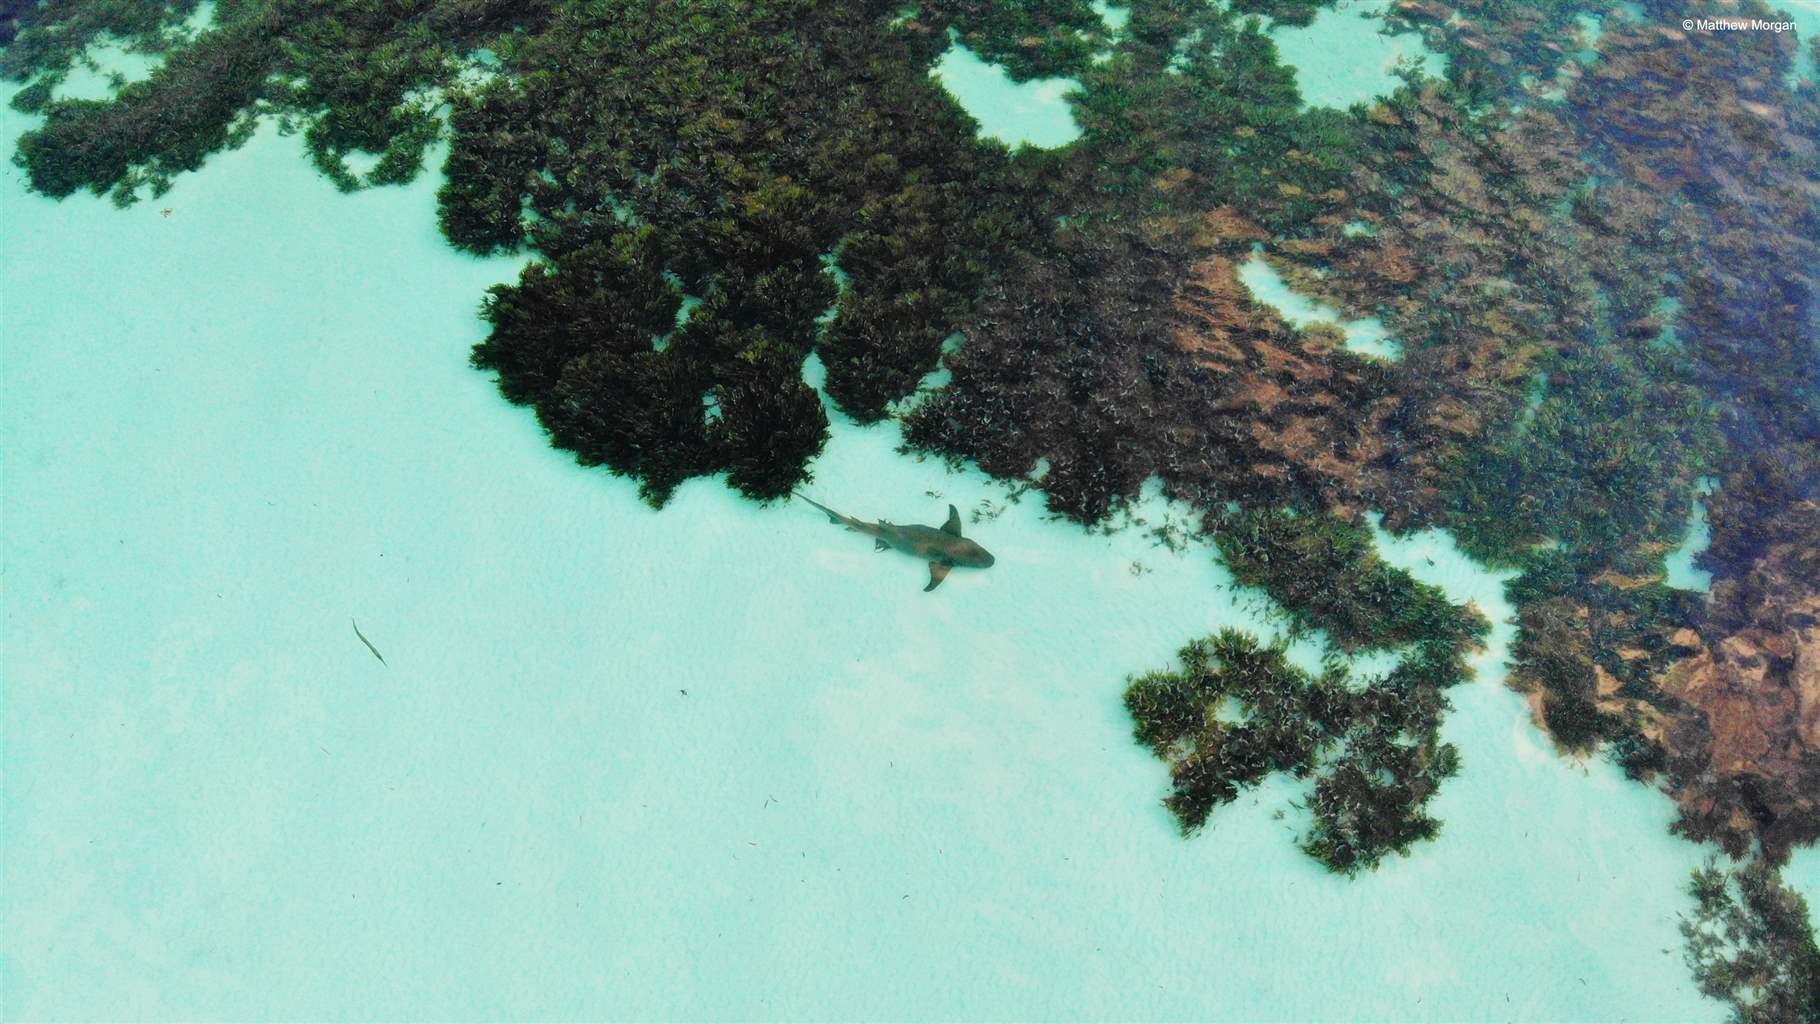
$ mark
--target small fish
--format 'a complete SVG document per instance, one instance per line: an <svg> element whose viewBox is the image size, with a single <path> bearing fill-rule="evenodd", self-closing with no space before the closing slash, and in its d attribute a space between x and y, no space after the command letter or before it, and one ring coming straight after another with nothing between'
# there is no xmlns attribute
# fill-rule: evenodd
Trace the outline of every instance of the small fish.
<svg viewBox="0 0 1820 1024"><path fill-rule="evenodd" d="M381 654L367 638L361 633L356 622L351 618L351 624L356 635L373 655L382 665L386 664L385 660Z"/></svg>

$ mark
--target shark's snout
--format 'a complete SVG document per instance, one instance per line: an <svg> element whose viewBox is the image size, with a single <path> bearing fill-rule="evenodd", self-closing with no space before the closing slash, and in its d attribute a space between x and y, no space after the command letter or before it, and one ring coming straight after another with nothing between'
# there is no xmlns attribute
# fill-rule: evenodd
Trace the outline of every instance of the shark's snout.
<svg viewBox="0 0 1820 1024"><path fill-rule="evenodd" d="M982 547L969 541L955 559L955 564L973 568L987 568L992 566L996 558Z"/></svg>

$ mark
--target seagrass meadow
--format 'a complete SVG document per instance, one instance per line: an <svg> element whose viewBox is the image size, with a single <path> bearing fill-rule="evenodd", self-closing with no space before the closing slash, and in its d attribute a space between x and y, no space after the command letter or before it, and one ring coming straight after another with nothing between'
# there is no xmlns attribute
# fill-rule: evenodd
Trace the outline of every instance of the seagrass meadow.
<svg viewBox="0 0 1820 1024"><path fill-rule="evenodd" d="M384 448L383 482L344 484L331 527L303 512L256 559L348 531L377 548L359 487L403 530L417 478L466 530L411 570L460 592L463 561L499 600L456 613L468 631L536 636L537 665L501 639L488 670L436 662L476 705L435 719L483 749L555 707L614 736L607 753L565 731L549 774L614 792L613 827L633 850L553 925L586 937L591 900L631 914L611 945L578 938L600 979L546 1003L493 978L469 994L367 1004L399 1017L1240 1017L1271 965L1235 966L1230 990L1149 963L1162 930L1206 932L1206 956L1244 956L1204 858L1245 856L1262 891L1296 890L1308 933L1247 902L1283 957L1374 944L1374 913L1423 948L1468 916L1508 929L1526 984L1485 963L1373 965L1257 1011L1268 1017L1468 1018L1820 1020L1820 957L1806 903L1820 883L1820 471L1820 11L1730 0L1711 13L1796 28L1701 31L1665 0L1235 0L819 2L574 0L48 0L0 5L9 148L6 387L32 409L7 425L8 715L72 669L46 609L62 607L52 502L130 475L146 507L162 474L268 498L336 476L335 454ZM791 501L798 492L858 517L941 523L949 502L999 561L933 592ZM1121 884L1204 875L1203 903L1136 894L1056 864L1035 873L1119 921L1100 939L992 869L1069 848L1068 829L1099 833L1081 860L1105 865L1135 846ZM762 875L778 902L750 912L692 841L808 801L818 830ZM323 993L246 998L231 949L135 955L140 966L222 981L214 1000L152 999L150 1017L359 1015ZM1564 892L1543 924L1471 905L1473 863L1513 902L1546 891L1600 807L1633 830ZM170 272L197 267L194 328L140 326L157 255L107 233L172 231ZM275 419L200 420L129 396L164 365L189 367L194 405L258 394ZM1054 979L1017 955L928 969L972 913L1005 944L1063 942ZM319 361L263 365L263 330L220 328L265 307L321 329ZM15 914L0 980L69 976L43 927ZM889 885L892 912L915 911L916 868L947 881L942 912L900 935L851 897ZM675 907L715 909L715 955L760 964L719 990ZM568 872L598 848L553 811L522 839ZM207 251L267 232L299 262L240 274ZM226 628L191 624L106 672L126 681ZM69 344L106 372L51 351L88 304L119 312L108 343ZM6 1017L122 1016L129 1005L52 999L44 981ZM866 984L814 1001L828 956L861 949ZM130 431L138 463L51 469ZM1493 821L1488 801L1542 800L1587 816ZM8 775L31 773L56 726L8 743ZM142 886L126 854L70 891ZM402 659L370 615L355 627L386 670ZM7 808L7 839L43 836L47 814ZM755 749L796 783L788 800L756 782ZM1624 930L1650 937L1650 972L1613 944ZM679 866L640 882L653 848L680 845ZM901 849L859 867L850 836ZM454 911L438 901L410 912L426 933ZM283 693L321 719L292 664ZM459 773L460 752L436 746L424 763ZM286 387L339 411L327 428ZM137 937L131 909L95 919ZM810 907L851 928L818 932ZM844 599L814 600L824 572ZM273 298L288 273L311 289Z"/></svg>

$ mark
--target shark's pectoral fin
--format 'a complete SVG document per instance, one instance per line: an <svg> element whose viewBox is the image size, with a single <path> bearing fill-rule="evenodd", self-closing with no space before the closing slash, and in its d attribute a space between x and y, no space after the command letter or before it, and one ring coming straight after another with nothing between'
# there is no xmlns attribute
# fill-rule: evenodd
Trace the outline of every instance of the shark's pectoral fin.
<svg viewBox="0 0 1820 1024"><path fill-rule="evenodd" d="M930 571L930 579L923 592L933 591L948 575L952 565L945 562L937 561L931 561L929 565Z"/></svg>
<svg viewBox="0 0 1820 1024"><path fill-rule="evenodd" d="M949 508L949 517L941 530L956 537L962 537L962 525L960 516L956 507L950 503Z"/></svg>
<svg viewBox="0 0 1820 1024"><path fill-rule="evenodd" d="M875 539L875 551L882 551L889 547L888 542L882 538Z"/></svg>

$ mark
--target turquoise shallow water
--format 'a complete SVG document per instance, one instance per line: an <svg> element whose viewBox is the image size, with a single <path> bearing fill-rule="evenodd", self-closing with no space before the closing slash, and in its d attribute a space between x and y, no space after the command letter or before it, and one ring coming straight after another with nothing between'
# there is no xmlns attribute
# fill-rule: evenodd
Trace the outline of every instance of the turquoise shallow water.
<svg viewBox="0 0 1820 1024"><path fill-rule="evenodd" d="M1816 69L1812 42L1816 32L1820 32L1820 0L1785 0L1771 6L1780 12L1788 14L1798 24L1797 35L1798 46L1796 57L1789 70L1789 79L1792 86L1803 79L1810 83L1816 81Z"/></svg>
<svg viewBox="0 0 1820 1024"><path fill-rule="evenodd" d="M1465 763L1431 808L1446 824L1440 839L1353 882L1328 875L1293 847L1295 787L1278 781L1219 811L1203 836L1184 842L1161 806L1165 769L1132 741L1119 698L1126 673L1164 664L1183 641L1228 623L1273 633L1266 601L1236 588L1205 547L1172 554L1134 529L1105 538L1045 518L1033 496L968 529L1000 559L925 596L921 564L882 554L800 506L753 507L713 480L691 482L661 514L640 505L630 484L576 468L465 362L482 290L520 265L457 256L435 234L432 178L408 188L339 196L269 124L251 144L124 213L90 196L57 203L24 194L12 167L0 187L5 651L0 988L6 1018L870 1018L1719 1020L1723 1008L1695 993L1673 925L1698 848L1669 838L1670 803L1606 766L1556 757L1500 677L1504 626L1443 730ZM811 493L851 513L938 522L947 503L1005 502L1003 486L897 453L895 428L860 429L838 419ZM1498 586L1436 534L1382 542L1388 557L1497 615ZM351 617L388 659L380 666L352 634ZM7 148L27 120L0 112Z"/></svg>
<svg viewBox="0 0 1820 1024"><path fill-rule="evenodd" d="M1717 482L1714 478L1706 477L1697 482L1697 495L1693 501L1687 529L1682 541L1665 559L1665 581L1668 586L1703 591L1710 589L1713 574L1696 566L1695 561L1708 547L1711 539L1710 526L1702 497L1711 494Z"/></svg>
<svg viewBox="0 0 1820 1024"><path fill-rule="evenodd" d="M979 136L995 139L1014 148L1021 145L1049 148L1064 146L1080 137L1081 132L1066 97L1079 88L1079 83L1070 78L1039 78L1015 83L1003 67L983 60L958 40L953 42L930 71L979 123Z"/></svg>
<svg viewBox="0 0 1820 1024"><path fill-rule="evenodd" d="M1395 71L1405 65L1437 78L1445 73L1446 57L1427 50L1415 34L1382 35L1384 3L1350 2L1321 10L1308 26L1273 25L1268 29L1284 61L1296 68L1297 84L1306 105L1345 107L1389 94L1402 84ZM1041 78L1015 83L1003 67L985 60L957 40L952 42L931 72L979 124L979 134L1010 146L1063 147L1082 135L1067 99L1080 85L1070 78ZM1401 352L1374 319L1349 323L1349 346L1365 354L1394 359ZM1117 39L1130 21L1128 8L1097 2L1094 6L1111 38ZM1110 59L1110 48L1097 55L1096 60Z"/></svg>
<svg viewBox="0 0 1820 1024"><path fill-rule="evenodd" d="M1297 84L1306 105L1344 107L1391 93L1401 82L1395 73L1400 66L1409 65L1430 76L1442 77L1446 70L1446 57L1428 50L1416 33L1382 34L1383 16L1391 5L1380 0L1347 0L1320 10L1308 26L1275 25L1269 29L1284 62L1297 68Z"/></svg>
<svg viewBox="0 0 1820 1024"><path fill-rule="evenodd" d="M116 92L116 84L145 80L161 62L158 58L125 50L111 41L95 45L90 55L96 64L95 68L77 63L53 92L57 99L110 99Z"/></svg>
<svg viewBox="0 0 1820 1024"><path fill-rule="evenodd" d="M1239 277L1256 301L1272 307L1292 326L1299 328L1318 322L1332 323L1344 333L1343 347L1358 354L1388 361L1396 361L1402 357L1402 347L1377 317L1346 320L1337 308L1293 291L1274 268L1259 255L1254 255L1239 266Z"/></svg>

